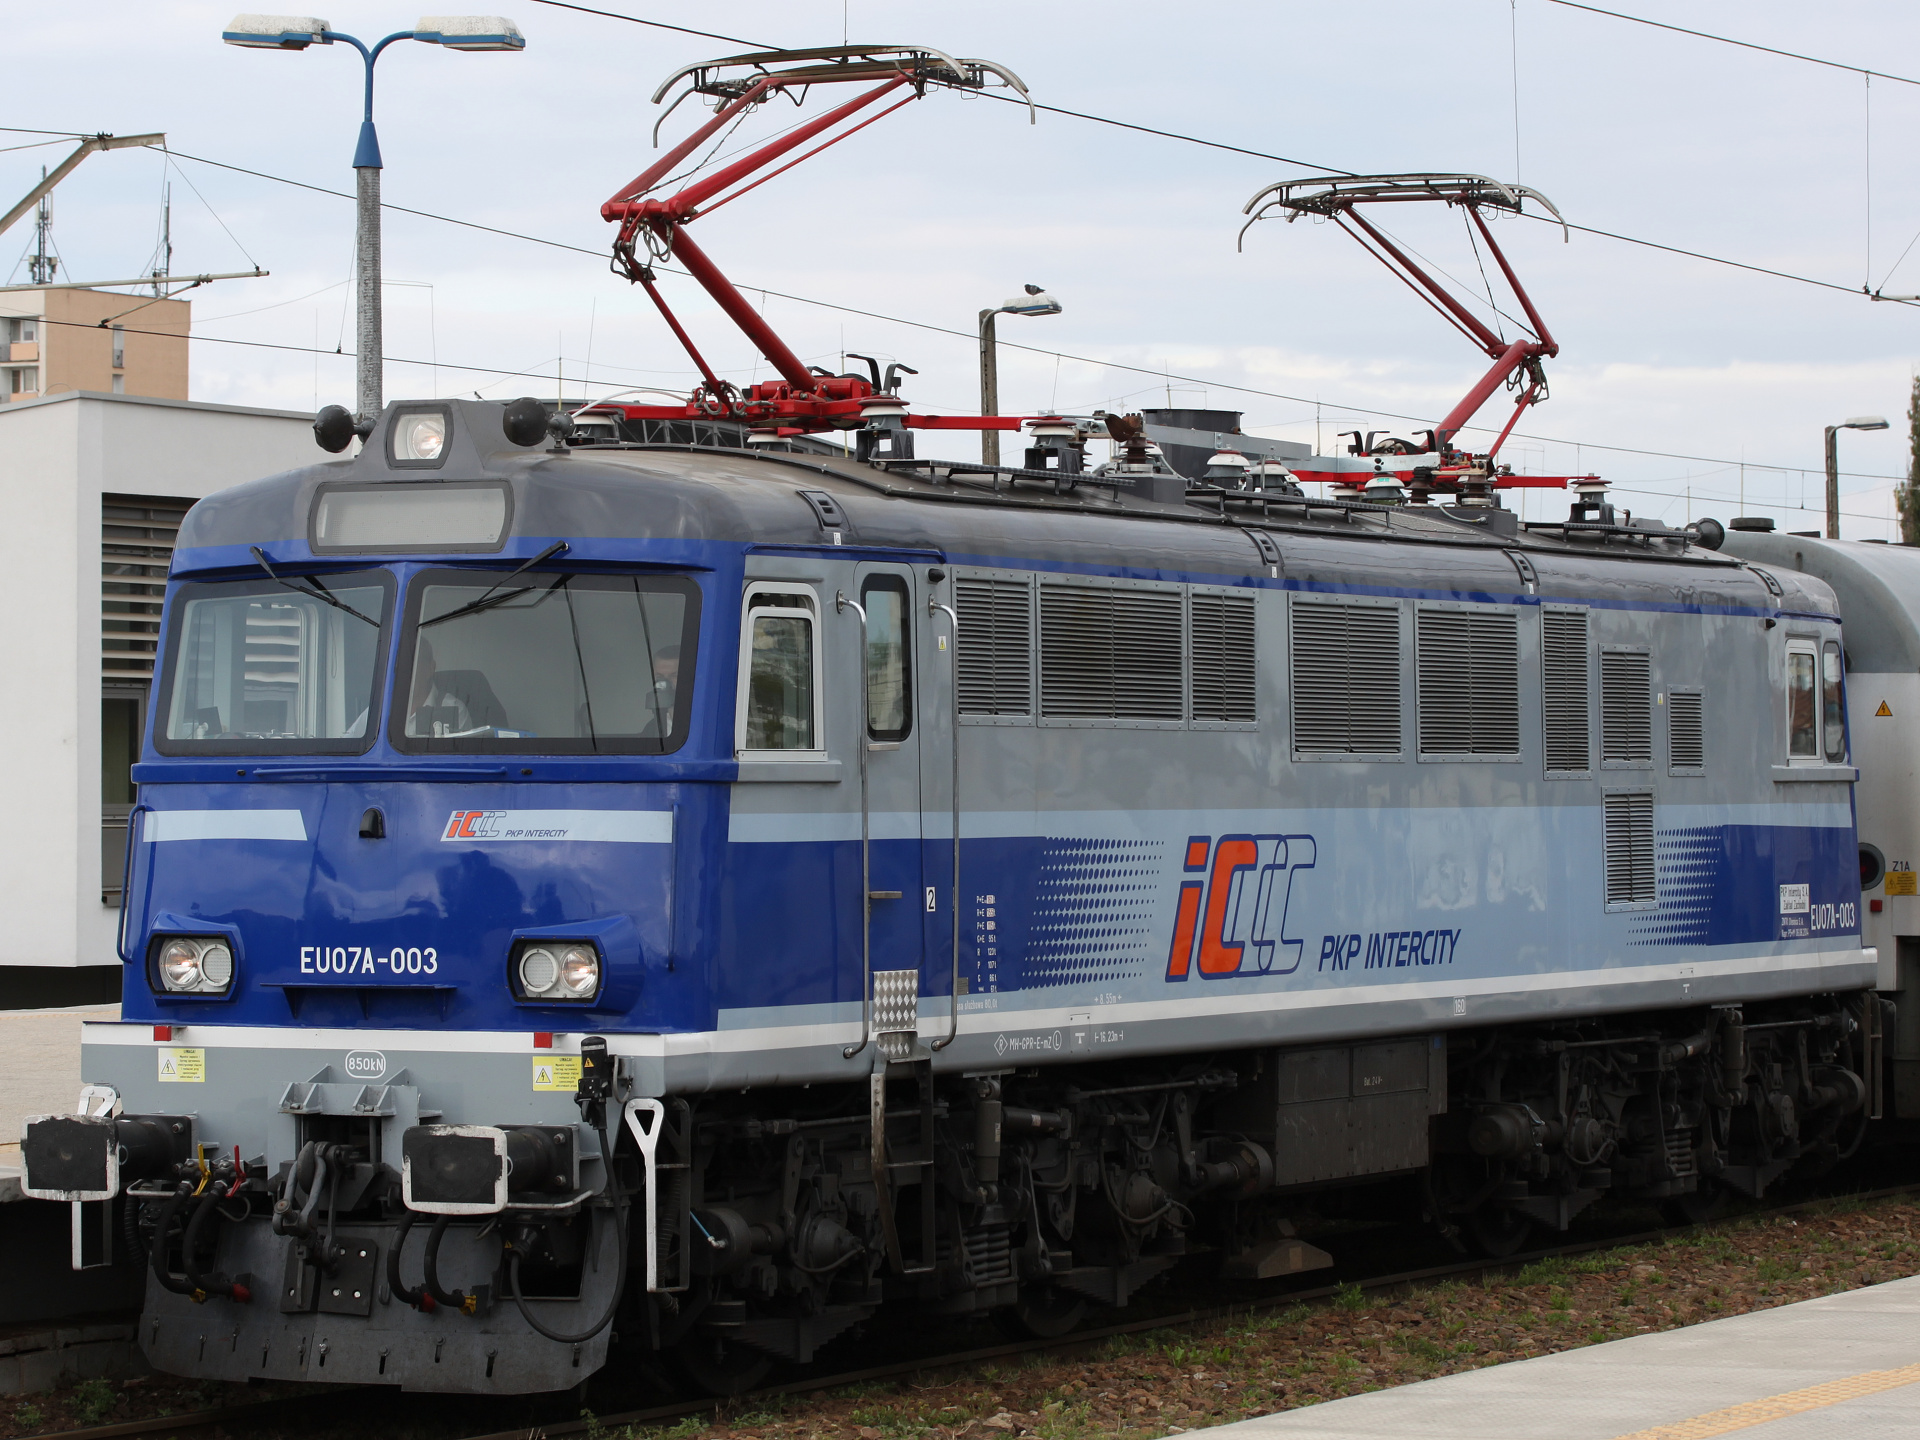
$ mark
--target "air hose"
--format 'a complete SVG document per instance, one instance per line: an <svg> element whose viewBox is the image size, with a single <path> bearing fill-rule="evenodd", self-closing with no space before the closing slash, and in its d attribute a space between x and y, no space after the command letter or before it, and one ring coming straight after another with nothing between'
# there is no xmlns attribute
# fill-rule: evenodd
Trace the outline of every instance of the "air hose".
<svg viewBox="0 0 1920 1440"><path fill-rule="evenodd" d="M150 1266L158 1284L171 1293L185 1295L191 1294L193 1288L187 1281L174 1277L167 1265L168 1235L184 1202L194 1194L194 1182L182 1180L164 1205L156 1223L150 1255Z"/></svg>
<svg viewBox="0 0 1920 1440"><path fill-rule="evenodd" d="M434 1302L470 1316L478 1312L478 1295L462 1291L448 1291L441 1285L437 1270L438 1250L452 1217L441 1216L430 1231L424 1254L423 1278L428 1297Z"/></svg>
<svg viewBox="0 0 1920 1440"><path fill-rule="evenodd" d="M408 1234L418 1218L418 1212L408 1210L402 1215L391 1241L387 1258L387 1277L389 1289L394 1297L413 1308L430 1314L437 1306L436 1298L424 1288L414 1289L407 1287L401 1279L400 1268L401 1252Z"/></svg>
<svg viewBox="0 0 1920 1440"><path fill-rule="evenodd" d="M614 1160L615 1153L611 1135L603 1121L601 1128L609 1187L614 1203L617 1246L616 1280L612 1296L604 1313L590 1328L575 1334L562 1333L546 1326L533 1315L522 1292L520 1282L520 1250L509 1247L508 1274L511 1293L522 1318L538 1335L560 1344L580 1344L595 1338L612 1323L622 1300L628 1277L630 1205L620 1187Z"/></svg>
<svg viewBox="0 0 1920 1440"><path fill-rule="evenodd" d="M198 1304L209 1295L219 1295L241 1304L249 1303L252 1297L250 1290L246 1285L215 1278L204 1277L196 1270L195 1257L204 1227L209 1217L217 1212L224 1198L217 1186L208 1189L201 1195L187 1226L182 1245L182 1261L188 1293Z"/></svg>

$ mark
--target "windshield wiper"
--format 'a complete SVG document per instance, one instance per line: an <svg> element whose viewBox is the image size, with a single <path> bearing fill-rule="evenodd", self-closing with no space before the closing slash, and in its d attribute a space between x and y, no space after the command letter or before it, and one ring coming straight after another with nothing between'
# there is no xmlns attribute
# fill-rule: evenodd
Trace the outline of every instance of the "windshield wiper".
<svg viewBox="0 0 1920 1440"><path fill-rule="evenodd" d="M545 560L568 549L568 542L558 541L527 561L492 586L477 599L443 615L420 621L418 628L422 629L502 603L527 593L532 587L524 587L492 599L496 592L526 571Z"/></svg>
<svg viewBox="0 0 1920 1440"><path fill-rule="evenodd" d="M355 617L378 630L380 623L328 592L318 577L306 577L310 582L311 588L279 575L273 568L260 546L252 546L251 553L262 568L274 582L297 593L322 601Z"/></svg>

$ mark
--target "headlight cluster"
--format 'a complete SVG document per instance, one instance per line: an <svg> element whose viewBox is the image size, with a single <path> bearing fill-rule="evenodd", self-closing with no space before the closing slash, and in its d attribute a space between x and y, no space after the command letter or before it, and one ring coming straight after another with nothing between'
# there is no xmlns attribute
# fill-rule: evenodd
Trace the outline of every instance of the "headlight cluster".
<svg viewBox="0 0 1920 1440"><path fill-rule="evenodd" d="M601 982L601 961L596 949L588 944L557 942L530 942L523 946L514 967L514 974L522 999L582 1003L596 997Z"/></svg>
<svg viewBox="0 0 1920 1440"><path fill-rule="evenodd" d="M234 959L229 943L222 937L173 937L162 942L156 958L160 984L168 993L224 994L230 988L234 973Z"/></svg>

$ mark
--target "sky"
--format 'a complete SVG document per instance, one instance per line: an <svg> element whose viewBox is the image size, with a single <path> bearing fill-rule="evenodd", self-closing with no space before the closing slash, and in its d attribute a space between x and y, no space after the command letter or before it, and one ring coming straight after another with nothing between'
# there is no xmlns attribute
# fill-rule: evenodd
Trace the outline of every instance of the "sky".
<svg viewBox="0 0 1920 1440"><path fill-rule="evenodd" d="M1499 218L1494 230L1559 344L1549 400L1526 413L1503 454L1522 472L1603 474L1634 513L1668 520L1771 514L1787 530L1823 523L1822 427L1857 415L1885 415L1892 430L1841 434L1843 535L1892 537L1892 487L1903 475L1920 306L1873 302L1860 291L1920 295L1920 83L1920 26L1920 9L1883 0L1826 5L1615 0L1622 12L1890 74L1880 79L1631 23L1547 0L1222 0L1189 8L1111 0L935 6L904 0L737 0L725 7L599 0L594 7L764 44L916 43L1009 66L1039 102L1260 152L1264 158L937 91L692 226L692 233L806 361L840 371L849 351L913 366L904 392L915 410L958 413L977 408L975 314L1035 282L1060 298L1059 316L1001 319L1001 409L1012 414L1193 404L1242 411L1247 431L1331 447L1341 429L1411 431L1442 416L1486 367L1482 355L1330 225L1261 223L1236 247L1243 203L1265 184L1327 171L1480 173L1539 189L1572 224L1825 282L1829 289L1524 219ZM528 44L520 54L464 54L400 42L380 59L376 102L388 205L385 221L386 397L485 396L606 394L641 385L685 393L697 376L642 292L608 270L600 203L653 160L654 88L677 68L746 47L527 0L506 1ZM167 134L169 150L95 154L54 192L54 236L68 279L114 279L150 270L169 186L175 273L265 268L271 275L194 290L192 399L306 411L352 397L352 211L350 195L362 70L347 46L270 53L222 45L229 9L188 0L93 0L85 6L8 6L10 65L0 124L20 130ZM691 281L667 277L665 291L721 374L745 383L769 370ZM1402 206L1391 231L1476 292L1482 271L1456 211ZM334 28L369 40L415 23L415 12L355 2L321 11ZM70 146L0 150L0 195L19 195ZM0 235L0 269L22 284L30 221ZM783 101L749 117L734 145L794 123ZM1566 498L1540 489L1511 500L1530 518L1559 518ZM690 103L664 122L667 145L702 118ZM1509 412L1496 395L1476 421L1497 430ZM968 454L974 436L948 435L938 453ZM47 138L0 132L0 147Z"/></svg>

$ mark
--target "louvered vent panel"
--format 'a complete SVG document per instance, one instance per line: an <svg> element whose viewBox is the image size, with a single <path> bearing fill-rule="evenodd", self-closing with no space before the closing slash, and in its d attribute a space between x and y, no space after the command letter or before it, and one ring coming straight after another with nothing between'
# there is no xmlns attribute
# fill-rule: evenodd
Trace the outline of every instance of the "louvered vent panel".
<svg viewBox="0 0 1920 1440"><path fill-rule="evenodd" d="M1545 768L1550 771L1586 772L1591 766L1588 618L1586 612L1548 611L1542 614L1543 656L1543 717Z"/></svg>
<svg viewBox="0 0 1920 1440"><path fill-rule="evenodd" d="M1603 652L1601 658L1602 702L1602 760L1633 763L1651 763L1653 756L1651 711L1650 659L1645 653Z"/></svg>
<svg viewBox="0 0 1920 1440"><path fill-rule="evenodd" d="M1657 898L1655 864L1653 797L1649 794L1620 794L1604 796L1606 904L1652 902Z"/></svg>
<svg viewBox="0 0 1920 1440"><path fill-rule="evenodd" d="M1417 620L1419 742L1422 753L1515 756L1519 754L1518 617L1513 614L1421 610Z"/></svg>
<svg viewBox="0 0 1920 1440"><path fill-rule="evenodd" d="M166 578L180 524L194 499L106 494L102 496L102 605L101 640L103 680L143 682L152 679Z"/></svg>
<svg viewBox="0 0 1920 1440"><path fill-rule="evenodd" d="M1400 620L1397 607L1297 599L1292 608L1291 678L1293 748L1300 753L1394 754L1401 750Z"/></svg>
<svg viewBox="0 0 1920 1440"><path fill-rule="evenodd" d="M976 577L959 577L955 583L959 626L957 665L960 710L963 714L1021 716L1032 714L1031 589L1026 581Z"/></svg>
<svg viewBox="0 0 1920 1440"><path fill-rule="evenodd" d="M1041 714L1047 718L1178 720L1182 719L1182 674L1181 597L1178 591L1153 591L1066 584L1042 584L1040 626Z"/></svg>
<svg viewBox="0 0 1920 1440"><path fill-rule="evenodd" d="M1191 598L1192 720L1252 723L1256 718L1256 664L1255 601L1252 597L1195 594Z"/></svg>
<svg viewBox="0 0 1920 1440"><path fill-rule="evenodd" d="M1668 698L1669 726L1669 764L1675 768L1704 768L1704 696L1696 692L1671 693Z"/></svg>

